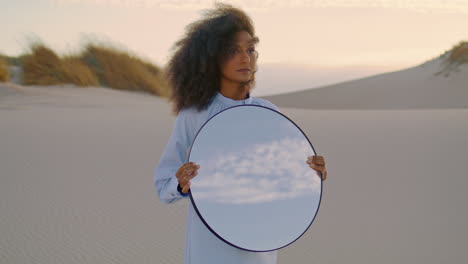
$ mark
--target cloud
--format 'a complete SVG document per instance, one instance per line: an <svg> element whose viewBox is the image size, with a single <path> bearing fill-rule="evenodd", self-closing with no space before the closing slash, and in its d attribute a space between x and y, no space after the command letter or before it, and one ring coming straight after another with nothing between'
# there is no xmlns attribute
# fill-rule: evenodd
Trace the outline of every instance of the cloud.
<svg viewBox="0 0 468 264"><path fill-rule="evenodd" d="M197 200L208 200L223 203L237 204L269 202L277 200L292 199L308 195L316 195L320 194L321 181L315 172L305 163L307 156L314 154L306 138L292 137L282 139L254 145L242 151L231 153L211 159L197 162L200 166L199 176L192 180L192 190Z"/></svg>
<svg viewBox="0 0 468 264"><path fill-rule="evenodd" d="M407 0L403 1L399 0L292 0L288 1L270 0L232 0L223 2L230 3L243 8L252 9L267 10L273 8L296 7L365 7L388 8L393 8L406 9L418 12L453 13L468 13L468 0L454 0L450 1L444 0ZM120 6L124 7L139 6L153 6L171 9L196 9L213 8L215 0L52 0L58 3L64 4L75 3L82 3L102 5Z"/></svg>

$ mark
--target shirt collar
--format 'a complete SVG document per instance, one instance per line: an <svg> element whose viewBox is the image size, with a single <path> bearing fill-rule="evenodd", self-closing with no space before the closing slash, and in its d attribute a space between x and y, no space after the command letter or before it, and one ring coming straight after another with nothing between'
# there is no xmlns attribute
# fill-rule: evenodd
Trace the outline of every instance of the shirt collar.
<svg viewBox="0 0 468 264"><path fill-rule="evenodd" d="M247 98L242 100L234 100L223 95L218 91L215 97L215 101L217 101L221 102L226 105L232 106L237 105L247 104L251 104L252 100L252 96L251 98L249 91L247 94Z"/></svg>

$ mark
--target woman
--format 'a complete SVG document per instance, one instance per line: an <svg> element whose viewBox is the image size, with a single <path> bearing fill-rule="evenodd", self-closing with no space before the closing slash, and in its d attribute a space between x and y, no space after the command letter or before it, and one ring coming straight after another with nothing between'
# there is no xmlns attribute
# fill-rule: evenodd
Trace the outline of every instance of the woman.
<svg viewBox="0 0 468 264"><path fill-rule="evenodd" d="M275 105L264 99L250 97L250 91L255 83L256 64L258 56L255 46L259 41L255 34L251 19L241 10L230 5L217 3L216 8L207 12L204 18L190 24L184 37L175 44L175 51L167 66L167 76L172 88L171 99L174 103L174 111L177 115L172 133L155 172L155 184L160 200L165 203L172 203L187 196L190 188L190 180L197 176L200 166L192 162L185 162L187 151L197 132L210 117L231 106L246 104L260 105L279 111ZM222 242L205 227L189 202L187 217L185 259L186 264L234 263L251 264L276 264L277 252L253 252L241 250ZM310 167L322 175L322 180L326 179L327 173L323 156L304 157Z"/></svg>

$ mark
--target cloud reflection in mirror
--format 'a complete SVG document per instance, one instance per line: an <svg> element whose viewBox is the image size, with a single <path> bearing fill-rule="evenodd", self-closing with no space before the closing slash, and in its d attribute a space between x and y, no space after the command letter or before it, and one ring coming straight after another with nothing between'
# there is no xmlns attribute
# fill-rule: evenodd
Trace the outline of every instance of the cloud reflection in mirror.
<svg viewBox="0 0 468 264"><path fill-rule="evenodd" d="M241 105L224 110L205 123L198 133L188 153L188 159L200 165L197 176L191 180L190 197L195 210L207 227L219 238L228 243L241 249L256 251L268 251L278 249L291 243L300 237L308 228L312 222L319 207L321 195L321 180L317 173L306 162L308 156L316 155L314 149L299 127L284 115L268 108L250 105Z"/></svg>
<svg viewBox="0 0 468 264"><path fill-rule="evenodd" d="M205 199L214 200L218 203L229 203L236 204L266 202L296 198L307 195L320 193L320 180L305 162L307 155L310 151L310 147L303 137L288 137L247 147L243 150L234 152L227 151L223 156L210 157L198 163L204 165L199 170L198 181L193 181L197 189L197 200Z"/></svg>

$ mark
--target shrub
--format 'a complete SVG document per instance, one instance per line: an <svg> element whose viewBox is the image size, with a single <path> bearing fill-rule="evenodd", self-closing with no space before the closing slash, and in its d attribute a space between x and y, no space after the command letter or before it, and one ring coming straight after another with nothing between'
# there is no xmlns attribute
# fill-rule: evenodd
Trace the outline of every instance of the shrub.
<svg viewBox="0 0 468 264"><path fill-rule="evenodd" d="M164 78L160 69L154 65L150 63L131 55L127 52L117 50L116 48L108 47L102 45L88 44L85 49L82 55L82 59L92 70L98 78L101 85L118 89L129 90L135 90L144 91L161 96L169 96L169 91L168 85Z"/></svg>
<svg viewBox="0 0 468 264"><path fill-rule="evenodd" d="M32 48L31 46L32 53L28 55L23 58L23 80L24 84L50 85L62 83L63 77L63 73L61 70L61 62L59 57L50 49L42 44L33 44Z"/></svg>
<svg viewBox="0 0 468 264"><path fill-rule="evenodd" d="M5 82L9 80L9 72L7 60L2 56L0 54L0 82Z"/></svg>
<svg viewBox="0 0 468 264"><path fill-rule="evenodd" d="M54 53L54 51L42 44L34 44L31 49L32 53L22 58L23 64L24 84L49 85L68 83L83 86L94 86L99 85L97 77L85 63L81 61L79 57L73 56L69 56L62 59Z"/></svg>
<svg viewBox="0 0 468 264"><path fill-rule="evenodd" d="M23 84L49 85L69 83L81 86L95 86L100 85L118 89L127 90L145 91L160 96L168 97L170 93L169 85L165 78L161 69L151 63L129 54L129 52L118 50L118 49L100 44L87 44L83 52L79 55L72 55L60 58L55 52L43 44L37 43L31 45L31 53L18 58L16 62L23 65Z"/></svg>
<svg viewBox="0 0 468 264"><path fill-rule="evenodd" d="M454 46L452 50L451 51L449 58L448 58L451 63L461 64L468 63L468 42L464 41L466 42L460 42L458 45Z"/></svg>
<svg viewBox="0 0 468 264"><path fill-rule="evenodd" d="M99 82L97 77L93 71L78 57L70 56L71 57L66 57L62 59L61 64L61 71L63 72L63 76L62 83L68 83L75 84L79 86L98 86Z"/></svg>

